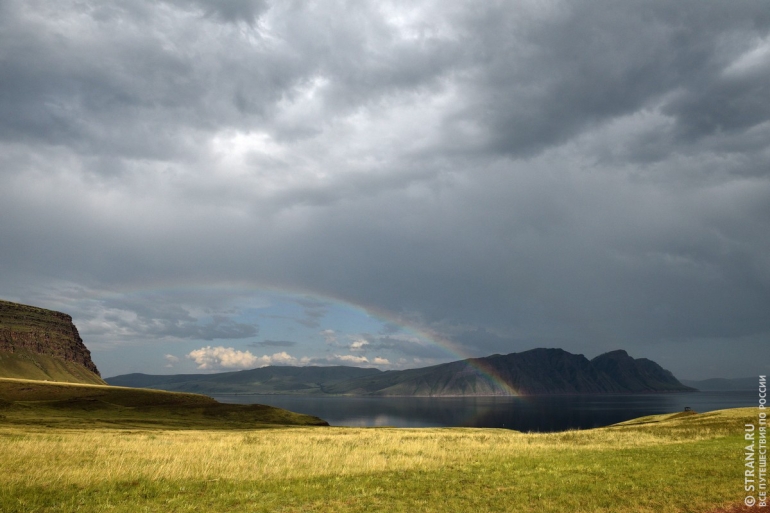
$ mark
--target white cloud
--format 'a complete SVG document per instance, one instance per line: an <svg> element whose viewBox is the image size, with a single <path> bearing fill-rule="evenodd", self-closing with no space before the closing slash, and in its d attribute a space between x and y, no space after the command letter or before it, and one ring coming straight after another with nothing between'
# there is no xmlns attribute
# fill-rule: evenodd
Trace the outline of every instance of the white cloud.
<svg viewBox="0 0 770 513"><path fill-rule="evenodd" d="M371 360L365 356L349 354L335 354L322 357L303 357L299 362L304 365L318 365L323 366L332 365L355 366L364 366L368 367L375 366L391 366L391 362L386 358L378 356Z"/></svg>
<svg viewBox="0 0 770 513"><path fill-rule="evenodd" d="M270 364L295 365L298 363L298 360L284 351L279 353L276 353L269 357L267 356L262 356L261 359L268 359Z"/></svg>
<svg viewBox="0 0 770 513"><path fill-rule="evenodd" d="M320 333L324 338L327 344L331 345L336 343L337 341L336 332L331 329L327 329L320 332Z"/></svg>
<svg viewBox="0 0 770 513"><path fill-rule="evenodd" d="M165 360L168 362L165 367L170 368L171 368L177 363L180 361L178 357L175 356L170 354L165 354L167 355L164 355Z"/></svg>
<svg viewBox="0 0 770 513"><path fill-rule="evenodd" d="M350 349L353 351L360 351L364 350L364 346L365 346L369 344L369 342L363 339L360 338L353 341L350 345Z"/></svg>
<svg viewBox="0 0 770 513"><path fill-rule="evenodd" d="M343 362L358 363L369 363L369 360L365 356L347 355L334 355L334 358L338 360Z"/></svg>
<svg viewBox="0 0 770 513"><path fill-rule="evenodd" d="M245 368L257 366L258 358L248 351L239 351L232 348L226 348L221 346L215 347L208 346L192 351L188 354L188 358L193 359L200 369L229 368Z"/></svg>
<svg viewBox="0 0 770 513"><path fill-rule="evenodd" d="M298 360L285 352L276 353L271 356L265 355L260 357L256 356L249 351L240 351L233 348L227 348L220 346L215 347L207 346L190 352L187 357L195 361L199 369L203 370L241 368L241 369L261 367L274 364L287 365L296 365Z"/></svg>
<svg viewBox="0 0 770 513"><path fill-rule="evenodd" d="M325 362L332 364L362 364L385 365L390 365L390 361L385 358L379 357L379 356L370 361L367 357L349 354L343 355L336 354L325 358ZM320 360L315 358L314 363L318 362Z"/></svg>

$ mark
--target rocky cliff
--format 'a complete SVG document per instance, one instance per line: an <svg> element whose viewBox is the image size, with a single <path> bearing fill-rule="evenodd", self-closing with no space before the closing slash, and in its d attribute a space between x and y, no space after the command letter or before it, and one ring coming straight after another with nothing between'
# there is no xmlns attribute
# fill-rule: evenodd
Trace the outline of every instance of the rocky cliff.
<svg viewBox="0 0 770 513"><path fill-rule="evenodd" d="M56 381L101 382L99 372L69 315L49 310L0 300L0 377L25 377L31 379L47 379Z"/></svg>

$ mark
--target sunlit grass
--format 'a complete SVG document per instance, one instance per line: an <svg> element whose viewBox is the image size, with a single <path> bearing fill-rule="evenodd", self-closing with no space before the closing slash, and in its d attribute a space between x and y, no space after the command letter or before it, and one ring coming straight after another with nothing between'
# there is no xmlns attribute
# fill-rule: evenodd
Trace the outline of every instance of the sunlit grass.
<svg viewBox="0 0 770 513"><path fill-rule="evenodd" d="M757 412L752 409L738 409L676 418L666 415L603 429L536 434L487 429L413 429L302 427L243 430L68 428L0 424L0 511L368 511L699 512L742 499L742 428Z"/></svg>

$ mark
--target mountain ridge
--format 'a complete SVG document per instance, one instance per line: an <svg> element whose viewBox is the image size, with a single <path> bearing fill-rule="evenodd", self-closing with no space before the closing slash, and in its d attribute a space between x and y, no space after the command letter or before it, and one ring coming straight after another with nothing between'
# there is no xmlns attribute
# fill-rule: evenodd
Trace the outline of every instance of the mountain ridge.
<svg viewBox="0 0 770 513"><path fill-rule="evenodd" d="M339 366L333 367L270 367L213 374L151 375L137 373L106 378L108 384L219 395L236 394L357 395L382 396L479 396L580 394L686 392L696 390L682 384L669 372L647 358L634 359L622 350L609 352L590 360L584 356L553 348L540 348L522 352L468 359L415 369L381 371L377 369Z"/></svg>
<svg viewBox="0 0 770 513"><path fill-rule="evenodd" d="M758 387L758 377L755 376L740 378L713 378L701 380L680 380L684 384L702 391L737 391L756 390Z"/></svg>

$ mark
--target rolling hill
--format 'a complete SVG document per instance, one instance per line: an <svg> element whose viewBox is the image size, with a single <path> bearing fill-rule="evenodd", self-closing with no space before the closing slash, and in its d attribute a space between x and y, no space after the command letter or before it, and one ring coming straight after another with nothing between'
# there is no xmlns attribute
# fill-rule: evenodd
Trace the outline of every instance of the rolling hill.
<svg viewBox="0 0 770 513"><path fill-rule="evenodd" d="M210 374L150 375L137 373L107 378L107 382L112 385L129 387L152 388L173 391L181 391L211 394L304 394L329 393L329 387L343 381L377 375L382 372L376 369L341 366L320 367L316 366L297 367L281 366L270 366L249 370Z"/></svg>

